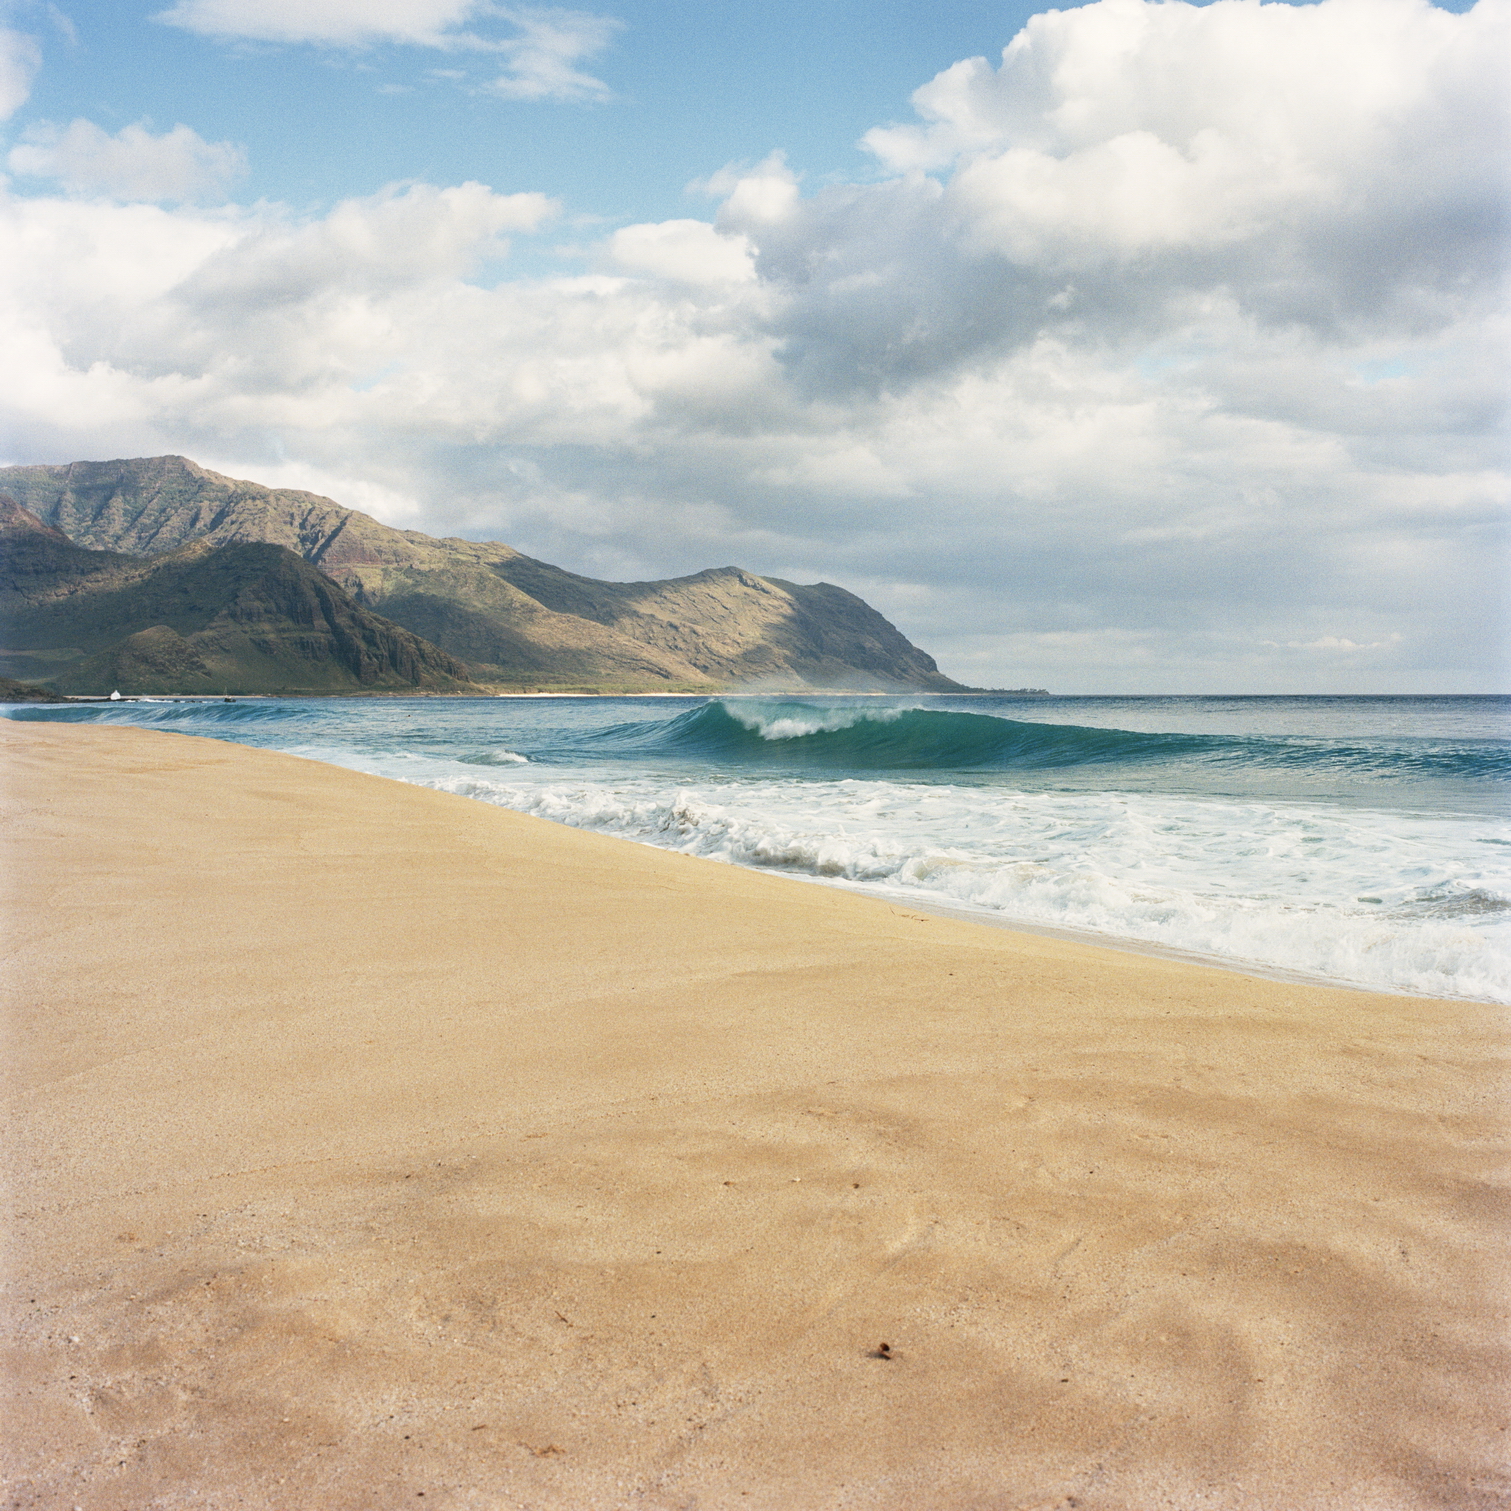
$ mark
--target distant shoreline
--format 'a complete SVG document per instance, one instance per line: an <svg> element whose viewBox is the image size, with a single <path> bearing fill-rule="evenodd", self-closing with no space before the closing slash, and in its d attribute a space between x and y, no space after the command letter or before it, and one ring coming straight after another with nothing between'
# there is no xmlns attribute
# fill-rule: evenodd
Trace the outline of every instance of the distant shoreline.
<svg viewBox="0 0 1511 1511"><path fill-rule="evenodd" d="M1231 692L1191 693L1057 693L1041 689L949 692L909 689L880 692L807 688L763 691L706 690L679 692L597 692L575 691L489 692L434 692L421 689L334 693L325 691L230 693L123 694L118 701L106 695L61 694L55 706L136 702L166 703L179 702L267 701L297 699L469 701L575 699L814 698L925 698L929 699L1044 698L1063 702L1173 699L1269 701L1306 700L1325 701L1511 699L1511 692L1337 692L1265 693ZM48 699L7 700L0 696L0 707L52 702Z"/></svg>
<svg viewBox="0 0 1511 1511"><path fill-rule="evenodd" d="M427 699L484 701L498 699L587 698L683 699L688 698L915 697L945 698L992 697L1055 697L1045 689L973 690L953 693L926 689L862 690L803 688L763 690L627 691L621 692L555 691L481 692L384 689L380 690L339 692L319 691L196 693L122 693L118 699L106 694L61 694L61 700L68 703L155 702L214 702L305 698L378 699Z"/></svg>

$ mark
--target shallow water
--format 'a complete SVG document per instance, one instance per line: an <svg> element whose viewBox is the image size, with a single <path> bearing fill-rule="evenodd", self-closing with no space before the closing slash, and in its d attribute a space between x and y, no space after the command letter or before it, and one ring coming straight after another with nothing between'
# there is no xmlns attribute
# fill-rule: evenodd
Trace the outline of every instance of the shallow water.
<svg viewBox="0 0 1511 1511"><path fill-rule="evenodd" d="M660 846L1026 924L1077 930L1388 990L1511 1001L1511 698L735 698L712 699L257 699L8 707L11 718L142 724L276 748Z"/></svg>

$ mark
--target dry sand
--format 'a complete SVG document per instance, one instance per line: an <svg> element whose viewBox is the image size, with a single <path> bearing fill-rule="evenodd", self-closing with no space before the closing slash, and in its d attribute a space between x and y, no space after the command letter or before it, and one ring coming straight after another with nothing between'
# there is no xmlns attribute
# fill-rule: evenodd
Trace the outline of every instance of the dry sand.
<svg viewBox="0 0 1511 1511"><path fill-rule="evenodd" d="M1504 1189L1495 1162L1506 1126L1503 1010L1281 983L909 913L885 903L672 855L275 753L139 730L4 723L10 982L6 1064L11 1198L3 1314L8 1380L3 1506L56 1508L930 1508L1472 1508L1510 1503Z"/></svg>

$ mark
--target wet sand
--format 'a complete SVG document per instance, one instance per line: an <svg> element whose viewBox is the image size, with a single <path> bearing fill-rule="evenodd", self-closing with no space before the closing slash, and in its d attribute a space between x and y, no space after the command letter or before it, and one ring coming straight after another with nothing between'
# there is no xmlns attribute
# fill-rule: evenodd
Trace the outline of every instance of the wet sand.
<svg viewBox="0 0 1511 1511"><path fill-rule="evenodd" d="M1259 1508L1264 1511L1503 1507L1510 1504L1505 1009L1277 982L916 913L876 900L682 857L296 758L159 732L2 721L7 939L4 1506L106 1508L768 1508Z"/></svg>

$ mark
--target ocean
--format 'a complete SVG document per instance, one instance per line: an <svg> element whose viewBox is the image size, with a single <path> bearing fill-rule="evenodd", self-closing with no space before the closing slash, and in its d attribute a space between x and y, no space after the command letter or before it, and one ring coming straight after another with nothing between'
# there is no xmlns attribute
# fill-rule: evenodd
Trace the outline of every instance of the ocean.
<svg viewBox="0 0 1511 1511"><path fill-rule="evenodd" d="M1511 699L1503 697L737 697L710 698L452 698L164 700L66 706L7 705L9 718L138 725L262 746L438 789L629 840L997 922L1381 990L1511 1003Z"/></svg>

